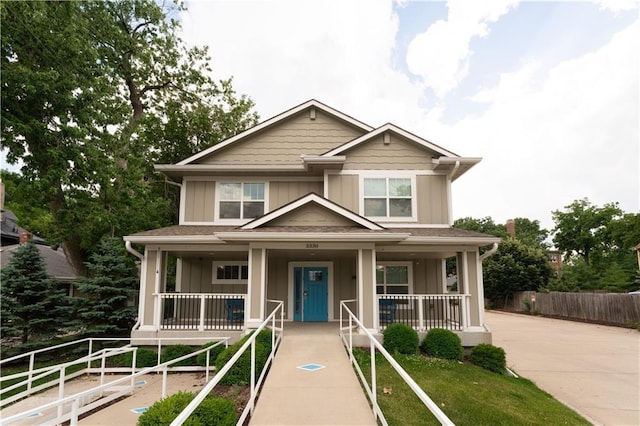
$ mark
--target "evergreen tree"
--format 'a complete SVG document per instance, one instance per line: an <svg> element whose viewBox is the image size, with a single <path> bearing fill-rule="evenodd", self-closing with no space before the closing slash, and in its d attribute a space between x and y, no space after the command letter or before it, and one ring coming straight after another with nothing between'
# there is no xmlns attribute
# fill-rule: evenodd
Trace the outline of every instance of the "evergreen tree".
<svg viewBox="0 0 640 426"><path fill-rule="evenodd" d="M79 305L79 317L84 324L86 333L94 335L119 335L128 333L134 323L137 310L135 303L137 279L137 270L131 257L126 254L122 240L109 236L101 241L96 251L90 257L86 265L89 276L78 284L78 289L85 295L87 299L78 299Z"/></svg>
<svg viewBox="0 0 640 426"><path fill-rule="evenodd" d="M3 337L10 336L20 337L22 344L39 337L50 337L56 334L64 325L68 325L66 314L69 308L69 304L63 290L59 290L57 281L47 276L44 260L35 244L30 242L20 247L16 248L9 263L1 272L2 291L1 296L1 332Z"/></svg>

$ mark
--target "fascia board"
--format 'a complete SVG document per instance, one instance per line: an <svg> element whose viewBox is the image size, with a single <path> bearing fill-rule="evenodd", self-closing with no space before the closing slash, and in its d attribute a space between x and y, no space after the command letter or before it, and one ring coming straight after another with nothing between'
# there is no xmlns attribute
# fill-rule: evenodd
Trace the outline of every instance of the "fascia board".
<svg viewBox="0 0 640 426"><path fill-rule="evenodd" d="M411 133L390 123L388 123L374 130L326 153L322 156L331 157L340 154L362 143L387 131L391 131L416 143L426 148L445 156L458 158L458 155Z"/></svg>
<svg viewBox="0 0 640 426"><path fill-rule="evenodd" d="M256 171L283 171L287 172L296 171L305 171L305 166L298 164L235 164L202 164L178 165L158 164L154 166L154 169L159 172L226 172L242 170L247 172Z"/></svg>
<svg viewBox="0 0 640 426"><path fill-rule="evenodd" d="M273 117L251 128L194 155L177 163L179 165L185 165L197 160L226 147L231 144L241 139L245 138L289 117L298 113L309 107L315 107L331 115L333 115L367 132L371 131L374 127L367 125L316 100L312 99Z"/></svg>
<svg viewBox="0 0 640 426"><path fill-rule="evenodd" d="M135 244L148 244L171 243L181 243L206 244L225 243L214 235L209 234L207 235L194 235L172 236L142 236L138 237L134 236L127 236L123 237L123 241L128 241Z"/></svg>
<svg viewBox="0 0 640 426"><path fill-rule="evenodd" d="M415 236L405 239L402 244L440 244L444 245L451 244L463 245L482 246L495 243L499 243L502 239L498 238L476 238L454 237L424 237Z"/></svg>
<svg viewBox="0 0 640 426"><path fill-rule="evenodd" d="M229 241L229 240L242 241L338 241L374 241L397 242L402 241L407 238L411 234L395 233L377 233L373 234L353 233L310 233L278 232L269 233L261 232L221 232L215 234L219 239Z"/></svg>

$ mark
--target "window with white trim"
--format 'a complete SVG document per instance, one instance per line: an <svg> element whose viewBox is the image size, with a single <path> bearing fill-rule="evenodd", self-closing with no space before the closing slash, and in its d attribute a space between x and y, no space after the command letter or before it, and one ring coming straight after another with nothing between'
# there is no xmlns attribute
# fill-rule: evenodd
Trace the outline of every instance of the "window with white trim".
<svg viewBox="0 0 640 426"><path fill-rule="evenodd" d="M413 218L413 206L414 202L413 197L413 179L409 177L366 177L362 179L363 185L363 216L368 217L393 218L405 218L409 219Z"/></svg>
<svg viewBox="0 0 640 426"><path fill-rule="evenodd" d="M219 219L253 219L262 216L265 212L265 183L261 182L221 182L218 186L218 215Z"/></svg>
<svg viewBox="0 0 640 426"><path fill-rule="evenodd" d="M248 262L213 262L213 274L212 284L248 284Z"/></svg>
<svg viewBox="0 0 640 426"><path fill-rule="evenodd" d="M385 262L376 264L376 294L381 295L386 294L390 295L399 294L410 294L412 291L412 266L410 262Z"/></svg>

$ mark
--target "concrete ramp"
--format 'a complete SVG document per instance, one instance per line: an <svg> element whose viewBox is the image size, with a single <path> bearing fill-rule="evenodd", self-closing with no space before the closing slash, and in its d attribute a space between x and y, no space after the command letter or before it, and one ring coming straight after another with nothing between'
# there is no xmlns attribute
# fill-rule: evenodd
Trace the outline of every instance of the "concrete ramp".
<svg viewBox="0 0 640 426"><path fill-rule="evenodd" d="M376 425L372 410L354 371L340 339L338 323L286 323L283 338L257 402L253 415L250 420L251 425Z"/></svg>

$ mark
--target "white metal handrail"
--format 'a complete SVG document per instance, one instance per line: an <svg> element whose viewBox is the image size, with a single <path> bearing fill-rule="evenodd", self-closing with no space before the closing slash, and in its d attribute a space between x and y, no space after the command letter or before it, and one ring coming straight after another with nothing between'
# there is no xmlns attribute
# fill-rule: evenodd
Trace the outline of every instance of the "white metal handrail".
<svg viewBox="0 0 640 426"><path fill-rule="evenodd" d="M377 349L381 355L385 358L394 369L442 425L453 426L455 425L408 374L393 358L377 339L373 336L353 313L346 304L351 301L341 301L340 324L341 327L340 332L343 342L347 348L352 363L358 373L361 383L365 388L373 408L374 416L385 426L388 424L377 401L376 368L375 358ZM371 385L370 387L359 365L353 355L353 329L358 326L360 334L364 334L369 338L369 343L371 359ZM349 322L347 327L344 327L342 321L342 310L346 311ZM345 335L344 331L348 331L348 340Z"/></svg>
<svg viewBox="0 0 640 426"><path fill-rule="evenodd" d="M388 323L397 322L406 324L419 331L425 331L431 328L443 328L455 330L464 330L467 326L469 296L465 294L395 294L393 295L378 295L376 309L380 309L380 301L389 301L394 302L397 309L395 320ZM383 328L380 313L376 312L375 317L378 321L376 328Z"/></svg>
<svg viewBox="0 0 640 426"><path fill-rule="evenodd" d="M206 348L195 351L191 353L155 366L146 368L110 382L66 397L61 396L58 400L39 406L0 420L0 425L8 425L40 412L54 408L58 410L57 418L52 420L53 425L69 421L71 426L77 426L79 415L94 409L132 391L134 387L134 379L153 372L161 371L163 375L162 390L162 398L166 397L168 372L171 365L193 357L205 352L209 353L212 348L227 342L227 338ZM108 398L103 398L93 403L82 406L83 401L89 401L95 394L101 394L115 386L128 382L130 382L129 386L125 386L120 392L115 393ZM70 363L76 364L90 358L89 362L100 359L104 361L103 352L108 351L118 352L118 348L110 348L96 352L93 356L86 357ZM62 409L67 405L71 405L71 411L65 414ZM123 348L120 353L127 350L134 351L138 348ZM132 362L132 371L134 371L136 357L134 356ZM65 376L63 368L60 375Z"/></svg>
<svg viewBox="0 0 640 426"><path fill-rule="evenodd" d="M284 301L269 300L267 301L277 304L272 312L260 325L252 334L250 338L243 344L233 356L216 374L173 421L169 426L178 426L182 425L225 375L249 347L251 352L251 369L250 392L250 398L237 424L242 425L248 416L253 413L257 392L260 388L277 349L282 338L284 319ZM257 335L270 324L271 322L272 334L272 350L256 382L256 368L255 345ZM280 313L280 333L276 334L276 315Z"/></svg>

